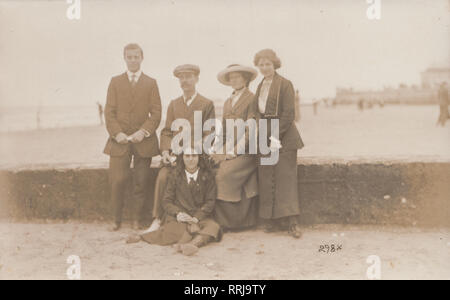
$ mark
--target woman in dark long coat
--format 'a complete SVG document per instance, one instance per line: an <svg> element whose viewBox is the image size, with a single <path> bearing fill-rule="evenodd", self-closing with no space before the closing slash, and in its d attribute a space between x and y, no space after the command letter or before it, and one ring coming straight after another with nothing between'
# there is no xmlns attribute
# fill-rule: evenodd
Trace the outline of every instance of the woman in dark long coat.
<svg viewBox="0 0 450 300"><path fill-rule="evenodd" d="M298 216L300 212L298 193L297 168L297 150L304 146L303 142L295 124L295 93L292 83L287 79L279 75L276 71L282 65L274 50L264 49L255 54L254 63L264 77L257 89L255 96L257 103L258 119L279 119L279 140L270 131L270 121L267 125L269 133L267 142L273 152L277 148L279 152L279 158L277 163L273 165L261 165L261 155L258 166L259 200L259 217L268 220L266 232L271 232L279 229L280 222L284 219L289 223L288 233L295 238L301 237L301 231L298 225Z"/></svg>
<svg viewBox="0 0 450 300"><path fill-rule="evenodd" d="M222 121L224 149L223 154L217 155L213 155L220 161L220 165L217 171L216 180L218 192L215 208L215 219L224 229L237 229L249 227L256 225L257 219L257 197L258 193L257 178L257 159L255 153L253 155L249 154L249 129L248 125L241 136L235 126L233 139L227 139L227 131L226 120L241 120L245 122L249 119L255 119L256 115L256 104L253 93L248 89L249 83L256 78L257 74L256 70L250 67L235 64L229 66L218 74L218 79L222 84L233 87L233 91L231 95L224 104ZM238 142L242 140L243 151L238 151Z"/></svg>

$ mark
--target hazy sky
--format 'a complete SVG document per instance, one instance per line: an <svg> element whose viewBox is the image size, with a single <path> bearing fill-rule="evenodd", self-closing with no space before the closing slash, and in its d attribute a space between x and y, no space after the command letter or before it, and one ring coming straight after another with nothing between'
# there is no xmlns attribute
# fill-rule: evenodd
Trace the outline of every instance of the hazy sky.
<svg viewBox="0 0 450 300"><path fill-rule="evenodd" d="M0 1L0 105L36 105L41 101L43 105L89 105L98 101L105 102L107 86L111 77L126 71L122 55L123 46L130 42L138 42L144 50L143 72L157 79L165 108L168 101L182 94L177 79L171 74L175 66L184 63L198 64L201 69L198 91L209 98L225 98L232 92L215 79L218 72L231 63L253 65L253 56L259 49L273 48L283 61L279 73L291 80L304 98L334 96L336 86L363 88L381 88L385 85L397 86L400 82L420 84L420 72L432 64L450 65L450 5L448 0L381 0L381 20L368 20L366 13L369 4L364 0L271 1L267 0L143 1L103 1L81 0L81 20L70 20L66 17L67 1ZM260 78L250 86L253 91Z"/></svg>

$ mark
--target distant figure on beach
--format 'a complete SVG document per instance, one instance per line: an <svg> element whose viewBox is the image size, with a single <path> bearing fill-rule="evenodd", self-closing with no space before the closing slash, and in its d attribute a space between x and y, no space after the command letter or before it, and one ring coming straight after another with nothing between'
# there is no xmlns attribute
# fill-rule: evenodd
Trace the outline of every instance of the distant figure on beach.
<svg viewBox="0 0 450 300"><path fill-rule="evenodd" d="M115 223L111 230L116 231L120 229L122 220L122 212L126 187L130 173L130 166L132 159L134 164L133 193L133 199L135 204L137 220L134 225L138 228L144 228L144 206L146 202L148 191L148 186L152 157L159 154L158 140L156 132L161 120L161 103L159 91L156 80L146 75L141 71L140 67L144 57L142 49L136 44L127 44L124 49L123 54L128 70L122 74L112 78L108 88L105 110L105 118L106 126L109 136L104 152L110 156L109 170L111 189L111 197L114 207Z"/></svg>
<svg viewBox="0 0 450 300"><path fill-rule="evenodd" d="M104 113L102 104L99 102L97 102L98 112L99 113L100 125L103 125L104 121L103 123L103 113Z"/></svg>
<svg viewBox="0 0 450 300"><path fill-rule="evenodd" d="M317 100L313 100L313 111L314 115L317 115L318 111L318 102Z"/></svg>
<svg viewBox="0 0 450 300"><path fill-rule="evenodd" d="M364 99L362 98L360 98L357 103L358 109L361 113L364 109Z"/></svg>
<svg viewBox="0 0 450 300"><path fill-rule="evenodd" d="M438 94L438 99L440 110L440 112L438 120L436 125L444 127L446 122L449 117L448 105L449 105L448 93L447 84L446 82L442 82L439 89Z"/></svg>
<svg viewBox="0 0 450 300"><path fill-rule="evenodd" d="M41 120L40 116L41 112L41 107L39 106L36 112L36 127L39 131L40 127Z"/></svg>
<svg viewBox="0 0 450 300"><path fill-rule="evenodd" d="M297 122L299 121L301 117L300 112L300 98L299 91L300 90L296 89L295 94L295 121Z"/></svg>

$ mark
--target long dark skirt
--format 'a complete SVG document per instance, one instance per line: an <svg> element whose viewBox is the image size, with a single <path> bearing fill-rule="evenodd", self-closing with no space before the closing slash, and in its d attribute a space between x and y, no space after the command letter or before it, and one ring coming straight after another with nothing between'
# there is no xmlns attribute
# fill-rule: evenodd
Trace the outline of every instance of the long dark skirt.
<svg viewBox="0 0 450 300"><path fill-rule="evenodd" d="M218 192L215 207L215 211L214 215L216 220L223 228L230 229L236 229L250 227L256 225L257 217L257 197L258 193L257 172L257 160L255 156L249 155L241 155L234 159L230 160L222 161L216 175L216 180Z"/></svg>
<svg viewBox="0 0 450 300"><path fill-rule="evenodd" d="M280 150L278 163L274 165L258 165L259 204L259 216L264 219L276 219L284 217L299 215L300 211L298 195L297 168L297 151L295 150L284 152Z"/></svg>
<svg viewBox="0 0 450 300"><path fill-rule="evenodd" d="M242 200L238 202L229 202L220 200L216 200L215 207L214 218L217 223L223 228L228 229L238 229L251 227L256 225L258 216L258 196L250 198L245 198L245 194Z"/></svg>

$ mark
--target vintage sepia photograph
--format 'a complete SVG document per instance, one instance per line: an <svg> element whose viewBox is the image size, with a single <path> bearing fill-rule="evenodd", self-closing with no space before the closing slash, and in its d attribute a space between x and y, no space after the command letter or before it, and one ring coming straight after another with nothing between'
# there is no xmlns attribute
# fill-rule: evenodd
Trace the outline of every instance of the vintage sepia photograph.
<svg viewBox="0 0 450 300"><path fill-rule="evenodd" d="M450 280L450 0L146 0L0 0L0 280L178 280L173 295L240 296L262 296L277 292L274 280ZM241 280L243 285L228 284L228 280Z"/></svg>

